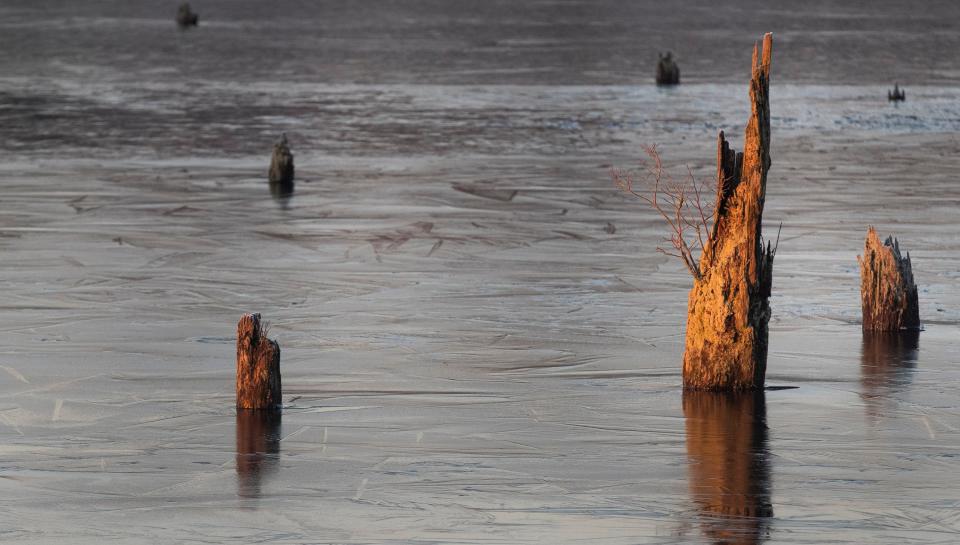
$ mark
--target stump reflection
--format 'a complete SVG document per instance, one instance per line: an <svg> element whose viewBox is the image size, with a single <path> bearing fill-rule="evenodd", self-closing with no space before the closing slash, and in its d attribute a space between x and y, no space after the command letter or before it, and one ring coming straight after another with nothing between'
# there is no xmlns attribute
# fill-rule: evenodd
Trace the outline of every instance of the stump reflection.
<svg viewBox="0 0 960 545"><path fill-rule="evenodd" d="M288 182L270 182L269 185L271 195L275 202L277 202L281 209L286 210L290 208L290 201L294 193L294 184L293 180Z"/></svg>
<svg viewBox="0 0 960 545"><path fill-rule="evenodd" d="M905 330L892 332L864 332L861 356L861 395L866 405L867 416L874 422L885 414L885 401L888 396L908 386L912 379L913 370L917 364L920 330Z"/></svg>
<svg viewBox="0 0 960 545"><path fill-rule="evenodd" d="M256 498L260 496L262 480L275 470L279 459L281 428L281 413L274 411L246 410L238 410L236 418L236 463L238 494L241 498Z"/></svg>
<svg viewBox="0 0 960 545"><path fill-rule="evenodd" d="M766 540L769 533L769 519L772 515L768 440L764 391L731 393L686 391L683 396L683 409L686 420L686 443L689 462L689 482L691 497L699 509L702 530L706 537L717 544L757 544Z"/></svg>

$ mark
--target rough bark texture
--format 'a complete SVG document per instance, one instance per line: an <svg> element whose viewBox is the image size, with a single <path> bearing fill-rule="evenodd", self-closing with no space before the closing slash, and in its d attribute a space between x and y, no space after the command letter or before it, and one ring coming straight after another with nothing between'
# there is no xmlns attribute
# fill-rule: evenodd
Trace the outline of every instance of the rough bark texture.
<svg viewBox="0 0 960 545"><path fill-rule="evenodd" d="M179 6L176 18L178 25L182 27L196 26L198 23L198 14L194 13L188 3L184 2Z"/></svg>
<svg viewBox="0 0 960 545"><path fill-rule="evenodd" d="M238 496L246 498L254 498L259 497L263 478L275 469L280 448L281 413L270 411L238 411L236 418L236 469L238 481Z"/></svg>
<svg viewBox="0 0 960 545"><path fill-rule="evenodd" d="M920 325L917 288L914 282L909 252L905 257L901 255L898 242L895 238L889 236L882 245L874 228L870 226L866 238L863 256L858 256L861 273L862 322L864 331L897 331L903 329L919 329Z"/></svg>
<svg viewBox="0 0 960 545"><path fill-rule="evenodd" d="M283 135L281 141L275 144L271 159L271 163L268 175L270 183L285 184L292 184L294 179L294 165L293 156L288 145L286 135Z"/></svg>
<svg viewBox="0 0 960 545"><path fill-rule="evenodd" d="M679 84L680 78L680 71L678 66L672 58L672 55L669 51L666 56L661 54L658 61L656 73L656 83L659 85L675 85Z"/></svg>
<svg viewBox="0 0 960 545"><path fill-rule="evenodd" d="M715 543L736 544L751 544L763 542L772 514L768 438L764 391L734 393L720 392L684 392L683 409L686 422L686 444L690 467L689 485L692 498L703 514L704 533Z"/></svg>
<svg viewBox="0 0 960 545"><path fill-rule="evenodd" d="M761 51L754 47L750 92L752 114L745 131L744 153L731 150L721 131L718 141L718 169L716 209L713 228L704 248L699 265L700 275L689 295L686 340L683 368L683 380L685 389L722 390L739 390L763 388L765 378L772 267L775 250L769 243L764 247L761 230L767 173L770 166L769 82L772 42L772 34L765 34Z"/></svg>
<svg viewBox="0 0 960 545"><path fill-rule="evenodd" d="M237 331L237 359L236 382L237 409L278 409L281 403L280 348L276 342L267 338L263 329L259 313L244 315L239 321Z"/></svg>

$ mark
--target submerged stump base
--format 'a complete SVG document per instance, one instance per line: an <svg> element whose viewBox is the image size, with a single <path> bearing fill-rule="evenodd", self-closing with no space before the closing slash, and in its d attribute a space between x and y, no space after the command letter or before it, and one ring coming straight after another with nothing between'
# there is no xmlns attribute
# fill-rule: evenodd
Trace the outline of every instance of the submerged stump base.
<svg viewBox="0 0 960 545"><path fill-rule="evenodd" d="M919 330L921 326L919 317L918 292L913 276L909 252L905 256L901 255L898 241L890 236L882 244L874 228L869 227L865 242L863 256L857 256L861 274L862 324L864 332L877 331Z"/></svg>
<svg viewBox="0 0 960 545"><path fill-rule="evenodd" d="M731 149L721 132L718 139L717 196L713 228L705 244L689 299L683 370L684 389L736 391L763 388L766 368L770 294L772 281L772 264L776 249L768 243L764 247L761 231L767 173L770 167L769 146L770 142L769 79L772 48L772 34L765 34L762 49L754 49L750 90L752 113L745 131L744 151L740 154Z"/></svg>
<svg viewBox="0 0 960 545"><path fill-rule="evenodd" d="M281 405L280 349L277 342L267 338L258 312L244 315L240 320L237 327L236 409L261 409L272 410L279 409Z"/></svg>

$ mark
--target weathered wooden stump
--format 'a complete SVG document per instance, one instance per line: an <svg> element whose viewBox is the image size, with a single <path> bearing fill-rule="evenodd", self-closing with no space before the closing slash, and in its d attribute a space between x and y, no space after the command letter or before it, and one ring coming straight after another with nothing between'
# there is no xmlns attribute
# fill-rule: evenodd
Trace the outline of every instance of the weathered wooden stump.
<svg viewBox="0 0 960 545"><path fill-rule="evenodd" d="M656 71L656 81L657 85L675 85L679 84L680 78L680 71L677 63L673 60L671 51L664 55L660 53Z"/></svg>
<svg viewBox="0 0 960 545"><path fill-rule="evenodd" d="M682 405L686 423L686 446L689 462L689 486L692 499L702 513L701 523L705 532L714 543L761 543L769 525L769 517L773 516L765 401L763 390L748 392L684 392Z"/></svg>
<svg viewBox="0 0 960 545"><path fill-rule="evenodd" d="M198 22L198 14L192 11L190 4L185 2L180 4L176 17L176 22L180 27L185 28L192 26L197 26Z"/></svg>
<svg viewBox="0 0 960 545"><path fill-rule="evenodd" d="M271 162L268 175L270 183L275 184L288 184L292 185L294 178L294 165L293 156L288 145L286 134L284 134L279 142L275 144L271 159Z"/></svg>
<svg viewBox="0 0 960 545"><path fill-rule="evenodd" d="M888 91L888 101L905 101L905 90L901 90L898 85L898 83L895 83L895 87L892 91Z"/></svg>
<svg viewBox="0 0 960 545"><path fill-rule="evenodd" d="M271 410L281 408L280 348L276 341L268 339L261 323L260 313L244 314L238 323L237 336L236 405L238 409L262 409Z"/></svg>
<svg viewBox="0 0 960 545"><path fill-rule="evenodd" d="M901 255L898 242L894 237L888 237L882 245L874 227L869 227L865 242L863 256L858 256L861 275L862 323L863 331L898 331L902 329L913 330L920 329L920 325L917 287L914 281L909 253L905 256Z"/></svg>
<svg viewBox="0 0 960 545"><path fill-rule="evenodd" d="M769 81L772 47L772 34L764 35L762 49L754 48L750 92L752 113L745 130L744 152L738 153L730 148L721 130L718 141L717 196L713 228L705 244L689 300L683 371L684 388L704 390L742 390L763 388L765 377L770 310L768 302L772 283L772 266L776 248L763 243L761 230L767 175L771 162L769 155L770 138Z"/></svg>

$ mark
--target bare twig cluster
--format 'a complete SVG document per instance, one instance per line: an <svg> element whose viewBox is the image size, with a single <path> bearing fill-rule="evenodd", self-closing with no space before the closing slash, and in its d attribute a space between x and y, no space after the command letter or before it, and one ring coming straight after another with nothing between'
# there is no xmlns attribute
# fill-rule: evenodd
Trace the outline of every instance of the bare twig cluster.
<svg viewBox="0 0 960 545"><path fill-rule="evenodd" d="M637 170L613 169L611 174L618 188L644 202L656 211L666 222L669 228L669 236L664 237L664 242L669 242L670 246L661 245L656 248L658 252L681 259L695 279L701 280L700 257L706 245L715 211L715 204L709 196L712 192L706 191L706 182L696 180L688 166L686 176L680 179L675 178L664 168L658 149L654 146L643 146L647 157Z"/></svg>

